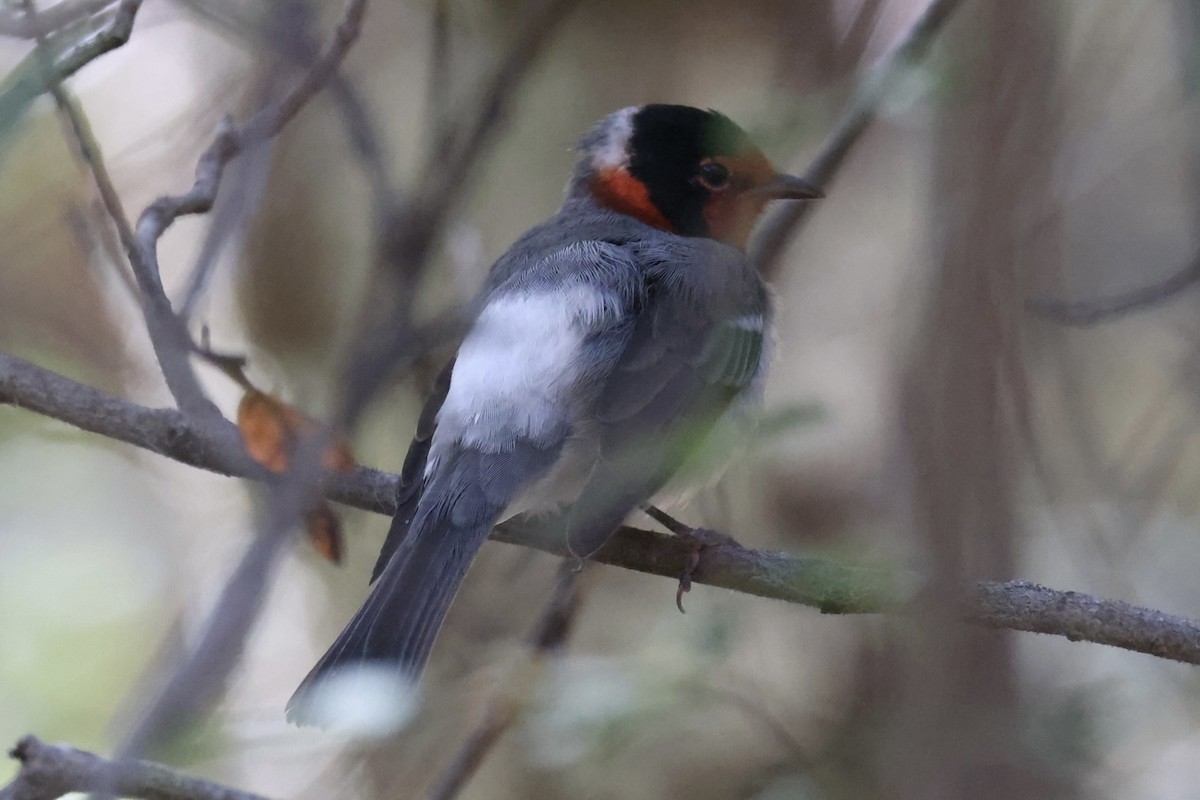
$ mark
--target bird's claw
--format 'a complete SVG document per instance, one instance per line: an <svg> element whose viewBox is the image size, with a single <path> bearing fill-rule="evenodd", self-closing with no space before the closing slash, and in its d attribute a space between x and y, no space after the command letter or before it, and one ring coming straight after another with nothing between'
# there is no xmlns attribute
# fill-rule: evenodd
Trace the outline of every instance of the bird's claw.
<svg viewBox="0 0 1200 800"><path fill-rule="evenodd" d="M679 577L676 595L676 604L680 613L686 613L682 601L683 595L691 590L692 581L691 577L694 570L699 563L700 559L700 553L699 549L689 551L686 557L685 565Z"/></svg>
<svg viewBox="0 0 1200 800"><path fill-rule="evenodd" d="M676 596L676 605L681 613L686 613L682 603L682 596L691 589L692 575L700 563L702 551L707 548L725 545L739 545L730 535L705 528L695 528L682 522L653 505L647 504L641 507L644 512L668 530L679 540L686 551L684 567L680 575Z"/></svg>
<svg viewBox="0 0 1200 800"><path fill-rule="evenodd" d="M676 595L676 605L681 613L686 613L682 603L683 595L691 590L693 573L700 563L702 551L708 548L738 543L730 536L707 528L689 528L683 529L675 529L674 534L687 550L684 567L680 575Z"/></svg>

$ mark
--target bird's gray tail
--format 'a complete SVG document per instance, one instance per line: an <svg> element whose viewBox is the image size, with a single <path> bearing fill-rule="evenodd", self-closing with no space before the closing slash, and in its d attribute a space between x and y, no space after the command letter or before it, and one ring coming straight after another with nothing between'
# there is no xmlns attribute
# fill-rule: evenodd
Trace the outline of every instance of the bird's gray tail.
<svg viewBox="0 0 1200 800"><path fill-rule="evenodd" d="M339 725L342 707L391 704L411 705L413 692L452 600L496 520L521 488L543 475L556 460L563 437L543 441L521 441L493 453L460 446L444 454L432 477L422 490L410 525L405 503L393 521L392 552L364 604L298 688L288 704L288 719L299 724Z"/></svg>
<svg viewBox="0 0 1200 800"><path fill-rule="evenodd" d="M475 556L487 538L500 508L475 509L468 520L452 505L420 514L373 586L367 600L300 685L287 705L287 717L293 723L324 725L331 723L319 695L340 683L343 677L369 674L390 678L391 686L372 682L363 684L362 691L411 692L421 674L452 601Z"/></svg>

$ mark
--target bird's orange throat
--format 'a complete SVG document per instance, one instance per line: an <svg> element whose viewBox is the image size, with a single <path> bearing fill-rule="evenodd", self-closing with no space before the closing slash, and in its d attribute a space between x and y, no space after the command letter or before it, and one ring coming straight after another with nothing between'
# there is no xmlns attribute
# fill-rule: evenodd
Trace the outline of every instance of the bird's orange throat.
<svg viewBox="0 0 1200 800"><path fill-rule="evenodd" d="M752 231L767 202L766 198L755 195L752 190L772 180L776 174L776 170L766 158L754 148L740 154L713 159L725 166L733 176L731 184L720 192L712 192L701 213L709 236L744 251Z"/></svg>
<svg viewBox="0 0 1200 800"><path fill-rule="evenodd" d="M614 211L632 217L653 227L676 233L676 229L650 199L649 192L644 183L629 173L624 167L615 166L605 168L597 172L591 183L591 191L598 204Z"/></svg>
<svg viewBox="0 0 1200 800"><path fill-rule="evenodd" d="M766 200L752 199L738 193L727 193L712 197L704 207L702 215L710 237L745 251L751 233L766 204Z"/></svg>

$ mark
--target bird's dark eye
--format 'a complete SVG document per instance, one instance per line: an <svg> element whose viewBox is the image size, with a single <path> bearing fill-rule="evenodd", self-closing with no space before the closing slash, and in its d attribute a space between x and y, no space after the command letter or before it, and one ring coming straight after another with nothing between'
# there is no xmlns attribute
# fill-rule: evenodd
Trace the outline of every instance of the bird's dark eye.
<svg viewBox="0 0 1200 800"><path fill-rule="evenodd" d="M700 165L698 174L700 182L707 188L713 190L717 190L725 187L728 183L730 179L730 173L728 168L719 162L711 161L706 161Z"/></svg>

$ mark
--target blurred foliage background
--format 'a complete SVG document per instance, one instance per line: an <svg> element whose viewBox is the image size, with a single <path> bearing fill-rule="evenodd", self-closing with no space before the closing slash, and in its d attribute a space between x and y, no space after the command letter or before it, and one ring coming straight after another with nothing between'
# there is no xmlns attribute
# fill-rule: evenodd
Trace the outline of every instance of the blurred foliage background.
<svg viewBox="0 0 1200 800"><path fill-rule="evenodd" d="M1028 310L1037 299L1097 300L1155 284L1187 266L1200 243L1200 5L1194 0L968 0L940 35L931 56L899 86L789 250L777 277L777 342L766 413L816 405L822 410L765 441L677 514L730 532L747 545L853 561L910 566L943 579L1022 578L1200 617L1200 328L1194 289L1096 326L1073 328ZM1200 675L1194 668L1058 638L966 630L948 621L837 617L699 586L676 612L671 582L600 566L590 570L577 632L523 716L462 796L470 798L1200 798ZM109 753L149 693L155 663L191 641L254 527L259 491L4 406L0 419L0 744L28 732ZM745 126L779 166L801 173L865 70L924 8L917 0L583 1L550 36L414 300L420 318L470 298L494 256L558 205L580 131L619 106L666 101L718 108ZM284 701L360 600L387 520L344 510L348 560L337 569L299 542L281 570L226 696L206 727L154 756L196 773L281 798L421 797L493 696L553 585L554 559L502 544L484 548L433 655L424 711L390 741L348 741L284 723ZM272 144L233 163L212 216L181 221L162 242L163 275L170 295L210 329L215 348L248 354L254 381L317 415L328 409L363 306L375 250L373 177L362 173L335 98L326 91ZM111 229L47 99L0 121L0 348L143 404L169 405ZM197 157L225 112L241 117L297 78L279 49L281 19L323 42L338 6L203 0L149 0L127 45L87 67L69 83L88 112L128 209L187 186ZM402 188L418 170L441 119L469 102L510 41L526 4L512 0L376 0L344 71L378 132L384 166ZM353 436L360 462L398 470L430 375L421 369L388 385ZM201 366L208 391L231 416L240 390L217 371ZM445 81L430 81L430 47L440 13L449 45ZM31 43L0 37L0 68L14 69ZM212 259L211 280L193 294L187 279L199 259Z"/></svg>

